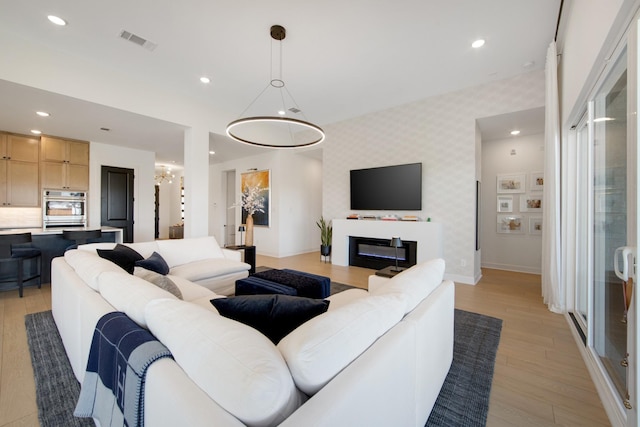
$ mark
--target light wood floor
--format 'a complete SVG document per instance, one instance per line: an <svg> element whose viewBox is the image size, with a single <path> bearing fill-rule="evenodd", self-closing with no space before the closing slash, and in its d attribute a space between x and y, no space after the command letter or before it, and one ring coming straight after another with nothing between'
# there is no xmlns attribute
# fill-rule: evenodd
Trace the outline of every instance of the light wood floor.
<svg viewBox="0 0 640 427"><path fill-rule="evenodd" d="M456 307L462 309L503 319L503 329L498 351L487 426L610 426L606 416L564 317L550 312L545 307L540 296L540 276L484 269L482 282L475 286L456 284ZM17 291L0 292L0 426L38 426L33 377L24 324L24 314L51 309L50 287L44 284L42 289L27 288L23 299L18 298ZM279 268L292 268L328 276L334 281L364 288L372 270L354 267L343 267L321 262L319 253L277 259L258 255L257 265Z"/></svg>

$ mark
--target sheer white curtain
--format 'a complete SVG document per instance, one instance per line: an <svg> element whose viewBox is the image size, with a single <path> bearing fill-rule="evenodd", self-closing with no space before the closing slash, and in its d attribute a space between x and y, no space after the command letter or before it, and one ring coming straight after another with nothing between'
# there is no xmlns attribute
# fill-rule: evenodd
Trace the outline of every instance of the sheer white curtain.
<svg viewBox="0 0 640 427"><path fill-rule="evenodd" d="M547 51L546 63L545 130L545 156L543 208L542 259L542 294L549 310L560 313L565 311L565 287L561 280L562 268L561 262L560 195L560 139L559 102L557 72L557 61L556 42L552 41Z"/></svg>

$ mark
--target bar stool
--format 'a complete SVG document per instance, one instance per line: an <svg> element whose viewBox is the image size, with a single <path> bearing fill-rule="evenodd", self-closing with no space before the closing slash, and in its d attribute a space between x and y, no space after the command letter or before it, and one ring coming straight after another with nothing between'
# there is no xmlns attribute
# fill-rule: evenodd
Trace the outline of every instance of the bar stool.
<svg viewBox="0 0 640 427"><path fill-rule="evenodd" d="M38 288L41 288L41 272L42 266L41 251L31 245L32 239L31 233L22 233L18 234L4 234L0 235L0 264L15 264L15 271L12 269L7 277L0 279L0 283L13 282L17 282L19 290L19 296L23 298L23 283L36 279L38 279ZM32 265L29 265L28 273L25 275L24 268L26 260L36 260L36 272L32 275Z"/></svg>
<svg viewBox="0 0 640 427"><path fill-rule="evenodd" d="M90 240L94 239L98 239L102 237L101 229L95 230L63 230L62 235L63 239L68 240L75 241L74 245L67 247L66 250L77 248L78 245L89 243Z"/></svg>

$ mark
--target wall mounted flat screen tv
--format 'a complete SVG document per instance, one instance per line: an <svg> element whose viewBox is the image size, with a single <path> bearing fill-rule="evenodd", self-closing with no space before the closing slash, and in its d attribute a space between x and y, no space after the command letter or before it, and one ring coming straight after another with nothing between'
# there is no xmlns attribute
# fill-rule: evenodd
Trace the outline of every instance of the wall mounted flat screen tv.
<svg viewBox="0 0 640 427"><path fill-rule="evenodd" d="M350 190L351 210L422 210L422 163L409 164L354 170L350 170Z"/></svg>

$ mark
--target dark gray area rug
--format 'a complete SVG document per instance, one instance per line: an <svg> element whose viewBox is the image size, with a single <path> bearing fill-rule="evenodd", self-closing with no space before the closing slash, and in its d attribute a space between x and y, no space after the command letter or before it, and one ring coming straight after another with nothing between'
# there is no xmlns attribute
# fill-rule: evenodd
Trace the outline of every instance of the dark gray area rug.
<svg viewBox="0 0 640 427"><path fill-rule="evenodd" d="M45 311L24 316L28 341L34 373L36 390L36 401L38 408L38 416L41 427L71 427L94 426L93 420L89 418L77 418L72 415L80 392L80 385L74 375L52 315L51 311Z"/></svg>
<svg viewBox="0 0 640 427"><path fill-rule="evenodd" d="M455 327L454 357L452 366L426 425L427 426L485 426L486 421L496 353L499 342L502 324L502 320L460 310L455 310ZM28 340L35 377L37 403L40 423L42 427L75 426L93 426L92 420L75 418L73 412L81 388L74 376L57 329L50 311L26 315L25 320Z"/></svg>

